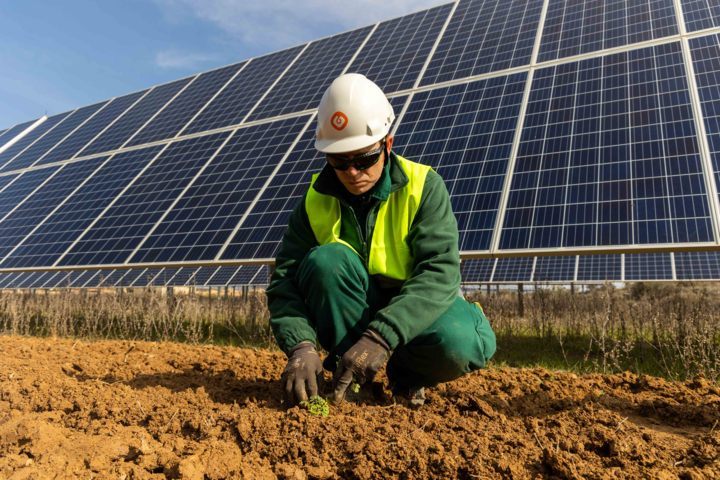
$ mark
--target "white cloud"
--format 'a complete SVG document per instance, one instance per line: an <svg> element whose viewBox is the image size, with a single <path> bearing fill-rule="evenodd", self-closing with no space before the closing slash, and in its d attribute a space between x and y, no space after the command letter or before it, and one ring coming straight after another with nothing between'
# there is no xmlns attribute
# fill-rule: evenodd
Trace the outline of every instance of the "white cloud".
<svg viewBox="0 0 720 480"><path fill-rule="evenodd" d="M162 68L181 69L188 69L197 68L205 65L208 63L217 61L218 57L216 54L196 53L175 51L173 50L164 50L156 53L155 60L156 65Z"/></svg>
<svg viewBox="0 0 720 480"><path fill-rule="evenodd" d="M231 0L155 0L162 8L167 19L174 22L180 22L189 17L196 18L214 25L233 40L250 47L265 46L267 51L291 46L332 33L344 31L449 2L448 0L357 0L353 1L341 0L265 0L261 1Z"/></svg>

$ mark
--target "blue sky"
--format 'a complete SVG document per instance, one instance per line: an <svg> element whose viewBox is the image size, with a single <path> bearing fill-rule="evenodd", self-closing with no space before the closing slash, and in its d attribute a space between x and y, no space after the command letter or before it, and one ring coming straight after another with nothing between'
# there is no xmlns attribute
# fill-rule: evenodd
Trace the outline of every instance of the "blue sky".
<svg viewBox="0 0 720 480"><path fill-rule="evenodd" d="M47 114L55 114L102 100L304 42L445 3L450 0L297 0L44 0L0 0L0 129Z"/></svg>

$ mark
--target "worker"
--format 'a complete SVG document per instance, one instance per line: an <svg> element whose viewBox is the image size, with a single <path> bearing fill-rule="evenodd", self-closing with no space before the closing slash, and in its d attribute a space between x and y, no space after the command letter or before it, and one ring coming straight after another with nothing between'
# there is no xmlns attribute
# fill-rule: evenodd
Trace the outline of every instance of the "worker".
<svg viewBox="0 0 720 480"><path fill-rule="evenodd" d="M334 401L341 402L350 384L370 382L384 366L394 395L412 407L425 403L425 389L483 367L495 351L495 336L480 306L461 297L457 223L444 182L430 167L407 160L394 152L391 128L395 118L392 106L380 88L363 75L352 73L337 77L325 91L318 108L315 148L325 155L326 164L320 172L312 176L308 190L290 216L267 292L273 332L280 348L289 356L281 381L290 406L318 394L323 368L333 372ZM317 347L328 352L322 363Z"/></svg>

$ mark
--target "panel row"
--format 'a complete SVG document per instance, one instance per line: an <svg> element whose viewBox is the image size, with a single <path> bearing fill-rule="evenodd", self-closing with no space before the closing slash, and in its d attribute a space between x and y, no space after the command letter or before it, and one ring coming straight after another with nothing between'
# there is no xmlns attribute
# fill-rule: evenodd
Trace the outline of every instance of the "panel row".
<svg viewBox="0 0 720 480"><path fill-rule="evenodd" d="M269 282L269 267L264 265L247 265L228 267L195 267L106 270L84 270L33 272L21 272L0 274L0 289L21 288L99 288L136 287L163 287L167 286L186 287L223 287L250 286L265 287Z"/></svg>
<svg viewBox="0 0 720 480"><path fill-rule="evenodd" d="M676 252L674 253L651 253L533 257L464 260L461 264L462 281L466 284L499 283L541 283L546 282L561 283L645 281L681 281L720 280L720 252Z"/></svg>
<svg viewBox="0 0 720 480"><path fill-rule="evenodd" d="M670 43L536 70L521 132L518 125L528 73L523 72L392 97L395 112L405 111L396 128L396 150L406 157L432 166L445 180L459 225L461 252L490 251L500 212L504 212L498 251L558 248L706 243L715 241L709 185L720 191L720 74L720 39L715 34L690 41L716 185L707 182L680 43ZM64 266L274 258L290 214L307 190L310 175L324 166L324 158L314 150L314 117L302 115L228 131L193 137L79 161L0 176L0 268ZM516 144L513 178L507 177Z"/></svg>

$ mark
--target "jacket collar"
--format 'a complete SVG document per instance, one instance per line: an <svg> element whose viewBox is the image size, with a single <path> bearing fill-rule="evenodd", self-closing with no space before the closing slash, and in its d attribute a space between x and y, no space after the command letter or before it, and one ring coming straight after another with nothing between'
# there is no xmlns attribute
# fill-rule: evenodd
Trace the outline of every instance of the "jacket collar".
<svg viewBox="0 0 720 480"><path fill-rule="evenodd" d="M390 194L404 187L408 182L408 177L397 160L397 155L391 151L390 154L390 160L384 167L381 177L373 188L368 193L371 197L381 201L387 200ZM338 179L334 171L329 165L325 165L312 187L319 193L333 196L340 199L344 199L351 195Z"/></svg>

